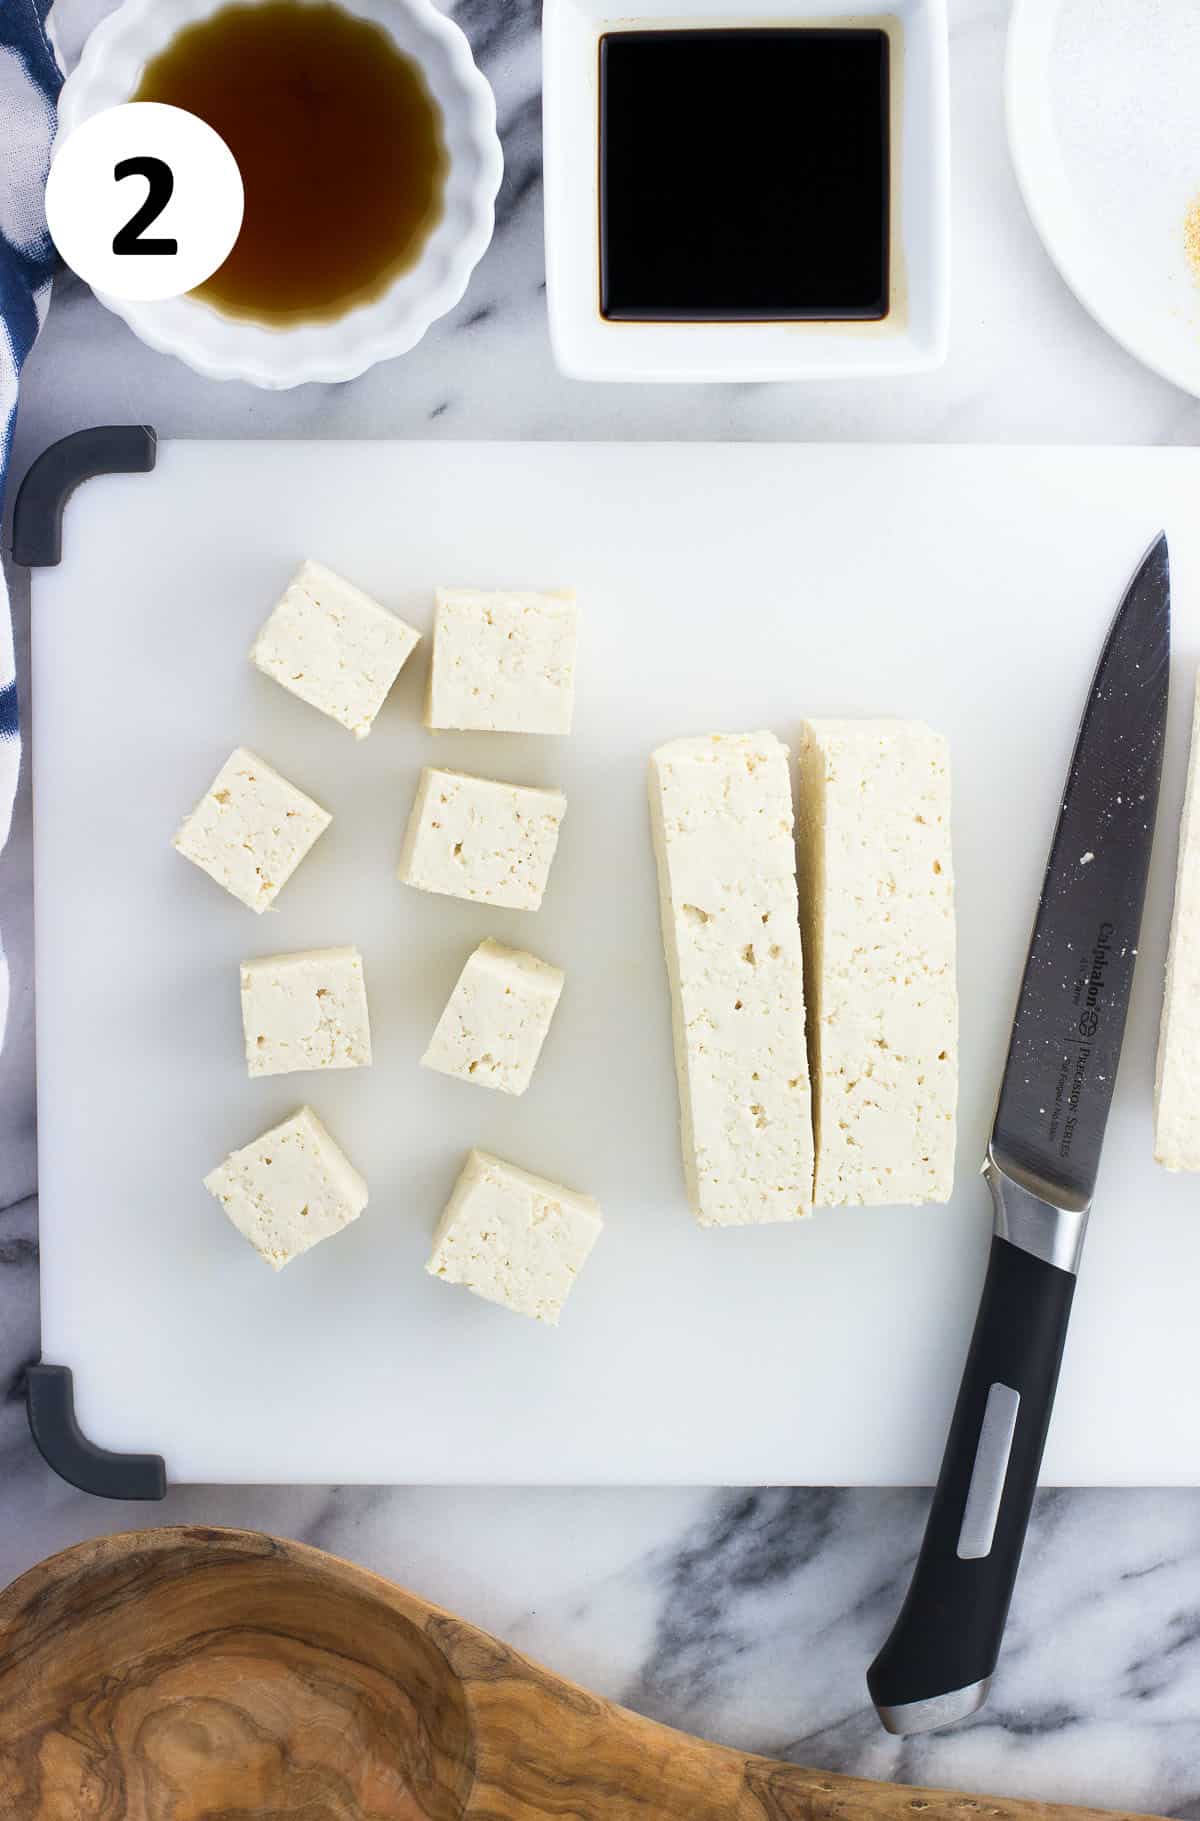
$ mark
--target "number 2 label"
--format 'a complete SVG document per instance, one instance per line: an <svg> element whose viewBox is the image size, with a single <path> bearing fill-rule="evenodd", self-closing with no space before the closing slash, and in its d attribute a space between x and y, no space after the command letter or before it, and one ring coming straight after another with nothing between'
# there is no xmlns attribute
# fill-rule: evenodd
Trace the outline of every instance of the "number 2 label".
<svg viewBox="0 0 1200 1821"><path fill-rule="evenodd" d="M119 182L130 176L144 177L148 184L147 194L138 209L113 237L112 250L115 255L175 255L178 251L178 240L174 237L143 238L144 232L165 210L174 192L174 176L170 166L161 158L144 155L122 158L114 165L114 178Z"/></svg>
<svg viewBox="0 0 1200 1821"><path fill-rule="evenodd" d="M195 114L164 104L134 102L101 111L66 132L52 162L46 189L47 221L54 244L67 265L104 297L146 303L177 298L203 284L227 258L241 229L244 202L242 180L235 159L221 136Z"/></svg>

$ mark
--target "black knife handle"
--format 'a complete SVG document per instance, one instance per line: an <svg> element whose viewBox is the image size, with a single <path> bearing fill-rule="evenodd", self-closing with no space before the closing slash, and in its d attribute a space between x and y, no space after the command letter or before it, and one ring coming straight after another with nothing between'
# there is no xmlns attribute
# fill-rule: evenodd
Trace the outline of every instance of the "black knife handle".
<svg viewBox="0 0 1200 1821"><path fill-rule="evenodd" d="M961 1718L982 1704L999 1652L1041 1464L1075 1285L1074 1275L994 1235L978 1314L925 1535L907 1597L893 1629L867 1674L870 1693L886 1728L903 1733L925 1731Z"/></svg>

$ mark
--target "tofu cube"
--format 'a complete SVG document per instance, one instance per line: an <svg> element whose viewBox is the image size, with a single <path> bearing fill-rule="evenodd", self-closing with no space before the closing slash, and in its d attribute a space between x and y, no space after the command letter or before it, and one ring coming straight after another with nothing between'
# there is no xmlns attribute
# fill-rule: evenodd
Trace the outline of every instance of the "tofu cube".
<svg viewBox="0 0 1200 1821"><path fill-rule="evenodd" d="M371 1065L370 1029L362 957L355 947L345 947L270 956L248 961L241 966L241 998L247 1068L251 1078L306 1070L351 1068Z"/></svg>
<svg viewBox="0 0 1200 1821"><path fill-rule="evenodd" d="M567 802L561 792L494 782L454 771L423 769L405 835L398 872L400 880L421 890L517 909L537 910L542 901Z"/></svg>
<svg viewBox="0 0 1200 1821"><path fill-rule="evenodd" d="M429 728L562 735L570 732L573 711L577 637L577 611L573 592L491 592L467 588L439 588L436 593L433 653L425 716Z"/></svg>
<svg viewBox="0 0 1200 1821"><path fill-rule="evenodd" d="M332 819L330 814L247 748L236 749L174 837L173 846L257 915L266 910Z"/></svg>
<svg viewBox="0 0 1200 1821"><path fill-rule="evenodd" d="M258 635L249 656L260 671L364 740L389 692L420 638L415 629L357 588L314 560L303 561Z"/></svg>
<svg viewBox="0 0 1200 1821"><path fill-rule="evenodd" d="M463 1285L480 1297L556 1327L564 1302L602 1229L599 1207L591 1197L566 1189L479 1150L471 1150L436 1230L427 1272L448 1282Z"/></svg>
<svg viewBox="0 0 1200 1821"><path fill-rule="evenodd" d="M276 1271L355 1220L368 1203L367 1185L307 1105L245 1148L234 1152L204 1179L204 1187L219 1201L230 1221Z"/></svg>
<svg viewBox="0 0 1200 1821"><path fill-rule="evenodd" d="M1156 1072L1154 1126L1155 1160L1169 1171L1200 1171L1200 676L1197 680L1188 773L1180 834L1178 864Z"/></svg>
<svg viewBox="0 0 1200 1821"><path fill-rule="evenodd" d="M651 822L659 875L662 927L671 995L685 1175L690 1205L701 1227L735 1226L801 1219L811 1211L814 1157L789 753L771 733L677 739L654 752L650 768Z"/></svg>
<svg viewBox="0 0 1200 1821"><path fill-rule="evenodd" d="M802 897L809 945L815 1120L818 1136L815 1201L818 1205L908 1205L949 1200L954 1176L958 1066L955 912L950 819L950 771L946 740L918 722L823 720L806 723L800 755L800 832Z"/></svg>
<svg viewBox="0 0 1200 1821"><path fill-rule="evenodd" d="M423 1066L462 1080L520 1097L527 1090L564 985L563 972L527 953L485 939L467 961L422 1059Z"/></svg>

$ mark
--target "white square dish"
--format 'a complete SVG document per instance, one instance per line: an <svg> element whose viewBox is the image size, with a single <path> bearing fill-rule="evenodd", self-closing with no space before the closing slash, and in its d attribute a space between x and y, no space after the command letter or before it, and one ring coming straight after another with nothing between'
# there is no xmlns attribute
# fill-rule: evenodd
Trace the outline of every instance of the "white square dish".
<svg viewBox="0 0 1200 1821"><path fill-rule="evenodd" d="M945 359L949 308L949 120L946 0L900 0L878 13L836 0L762 0L750 17L732 14L726 0L694 0L684 12L677 0L645 0L635 15L621 14L606 0L545 0L543 15L543 134L547 297L552 344L557 364L571 378L616 381L764 381L896 374L936 368ZM880 321L617 321L601 315L599 232L599 71L601 38L610 33L668 26L678 29L803 24L882 29L889 35L891 67L891 240L889 308Z"/></svg>

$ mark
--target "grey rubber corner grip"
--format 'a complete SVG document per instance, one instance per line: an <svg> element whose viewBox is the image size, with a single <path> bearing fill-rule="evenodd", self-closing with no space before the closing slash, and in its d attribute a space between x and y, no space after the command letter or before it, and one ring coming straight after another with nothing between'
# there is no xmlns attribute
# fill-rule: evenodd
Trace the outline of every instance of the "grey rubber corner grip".
<svg viewBox="0 0 1200 1821"><path fill-rule="evenodd" d="M76 431L50 445L33 461L18 489L13 510L11 551L15 562L28 567L56 566L61 560L63 512L68 499L79 484L102 474L150 472L156 466L157 432L149 425L103 425Z"/></svg>
<svg viewBox="0 0 1200 1821"><path fill-rule="evenodd" d="M163 1458L153 1454L121 1454L102 1449L87 1439L79 1428L74 1409L73 1378L70 1368L38 1363L27 1368L27 1411L32 1436L45 1461L61 1478L78 1489L99 1497L129 1500L161 1500L168 1488Z"/></svg>

